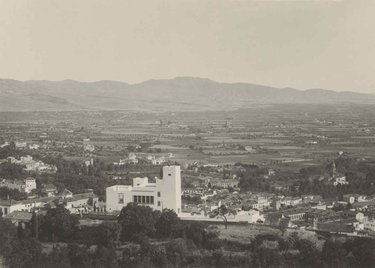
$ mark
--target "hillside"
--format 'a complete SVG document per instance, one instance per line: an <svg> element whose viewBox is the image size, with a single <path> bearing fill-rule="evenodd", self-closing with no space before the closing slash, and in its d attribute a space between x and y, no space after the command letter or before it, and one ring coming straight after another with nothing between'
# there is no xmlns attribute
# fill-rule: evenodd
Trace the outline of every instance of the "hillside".
<svg viewBox="0 0 375 268"><path fill-rule="evenodd" d="M151 80L137 84L130 84L114 81L80 82L72 80L55 81L21 81L6 79L0 79L0 111L45 111L54 110L58 111L75 110L122 110L145 111L208 110L225 110L248 107L255 104L294 103L342 103L346 102L355 103L375 103L375 95L350 92L338 92L320 89L300 90L289 88L282 89L245 83L221 83L202 78L181 77L167 80Z"/></svg>

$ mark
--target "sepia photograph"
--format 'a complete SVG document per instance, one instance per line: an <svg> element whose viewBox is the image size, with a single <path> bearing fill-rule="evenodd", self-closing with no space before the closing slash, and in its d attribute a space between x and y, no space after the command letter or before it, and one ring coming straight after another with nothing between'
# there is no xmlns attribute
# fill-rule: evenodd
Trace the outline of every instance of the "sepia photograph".
<svg viewBox="0 0 375 268"><path fill-rule="evenodd" d="M0 0L0 268L259 268L375 268L375 0Z"/></svg>

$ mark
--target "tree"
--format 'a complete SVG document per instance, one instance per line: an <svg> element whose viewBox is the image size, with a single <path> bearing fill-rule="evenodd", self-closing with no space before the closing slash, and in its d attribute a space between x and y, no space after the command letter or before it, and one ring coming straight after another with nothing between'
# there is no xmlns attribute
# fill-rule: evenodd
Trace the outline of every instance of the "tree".
<svg viewBox="0 0 375 268"><path fill-rule="evenodd" d="M120 238L121 230L121 226L119 223L115 222L104 222L98 226L96 234L97 236L95 240L97 241L95 241L99 246L108 247L115 247L118 243Z"/></svg>
<svg viewBox="0 0 375 268"><path fill-rule="evenodd" d="M65 241L70 239L78 223L76 216L70 214L69 210L65 209L63 205L59 205L55 208L49 209L43 220L44 221L41 226L41 230L46 237L51 241Z"/></svg>
<svg viewBox="0 0 375 268"><path fill-rule="evenodd" d="M268 248L262 247L260 247L255 250L253 257L253 263L255 267L282 267L282 257L280 253L276 250Z"/></svg>
<svg viewBox="0 0 375 268"><path fill-rule="evenodd" d="M7 162L0 164L0 175L1 177L11 179L16 178L25 177L25 175L22 167L18 165L12 164L8 162Z"/></svg>
<svg viewBox="0 0 375 268"><path fill-rule="evenodd" d="M355 238L355 239L347 241L344 246L350 253L350 250L355 258L356 265L359 267L375 267L375 254L374 256L375 248L375 242L373 239L367 238Z"/></svg>
<svg viewBox="0 0 375 268"><path fill-rule="evenodd" d="M99 246L95 252L95 254L93 256L93 267L118 267L117 262L117 258L115 250L112 248L108 248Z"/></svg>
<svg viewBox="0 0 375 268"><path fill-rule="evenodd" d="M135 235L144 235L148 236L152 235L155 231L155 220L154 216L153 211L150 207L143 206L139 206L134 203L130 203L122 209L120 214L118 218L118 221L122 228L121 236L121 240L125 241L134 238Z"/></svg>
<svg viewBox="0 0 375 268"><path fill-rule="evenodd" d="M17 201L19 200L23 200L27 199L27 195L26 193L22 193L17 189L12 189L5 187L0 187L0 199L12 199Z"/></svg>
<svg viewBox="0 0 375 268"><path fill-rule="evenodd" d="M31 234L34 238L39 239L39 218L35 211L36 210L33 210L32 217L30 223L31 221Z"/></svg>
<svg viewBox="0 0 375 268"><path fill-rule="evenodd" d="M325 242L323 246L322 253L322 260L326 263L327 263L329 267L343 267L343 261L346 255L346 251L341 243L337 241L334 241L330 239Z"/></svg>
<svg viewBox="0 0 375 268"><path fill-rule="evenodd" d="M178 224L180 220L179 219L176 213L172 210L168 209L164 209L158 218L155 226L156 228L156 234L161 237L169 237L174 233L174 229Z"/></svg>
<svg viewBox="0 0 375 268"><path fill-rule="evenodd" d="M199 222L189 222L191 223L186 223L185 230L185 234L186 238L192 240L196 246L200 246L203 244L204 240L205 225L203 223Z"/></svg>
<svg viewBox="0 0 375 268"><path fill-rule="evenodd" d="M291 250L292 245L291 241L288 239L286 239L280 238L278 242L279 248L280 251L284 253L286 253L290 248Z"/></svg>
<svg viewBox="0 0 375 268"><path fill-rule="evenodd" d="M7 258L7 264L11 267L34 267L35 264L38 263L42 253L42 247L39 241L33 238L28 237L13 241L12 247L12 251L11 255Z"/></svg>
<svg viewBox="0 0 375 268"><path fill-rule="evenodd" d="M314 243L309 240L305 239L300 239L295 242L295 246L299 251L299 255L298 255L301 266L306 267L317 267L320 265L320 261L321 257Z"/></svg>
<svg viewBox="0 0 375 268"><path fill-rule="evenodd" d="M170 241L166 246L166 251L168 260L176 267L181 267L184 262L185 262L188 251L186 240L180 238Z"/></svg>
<svg viewBox="0 0 375 268"><path fill-rule="evenodd" d="M0 256L2 256L6 257L11 254L12 248L12 242L16 240L17 240L17 230L15 226L8 220L1 218L0 219L0 242L1 240L0 247Z"/></svg>
<svg viewBox="0 0 375 268"><path fill-rule="evenodd" d="M231 214L235 214L235 211L229 210L225 205L221 205L218 209L214 210L211 215L212 217L216 217L218 216L222 217L225 225L225 229L227 229L228 222L227 217L227 216Z"/></svg>

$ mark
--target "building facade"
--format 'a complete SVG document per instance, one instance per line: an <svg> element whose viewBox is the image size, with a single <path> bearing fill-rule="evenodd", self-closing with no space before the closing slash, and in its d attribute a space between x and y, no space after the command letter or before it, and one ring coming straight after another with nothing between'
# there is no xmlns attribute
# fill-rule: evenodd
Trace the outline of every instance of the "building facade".
<svg viewBox="0 0 375 268"><path fill-rule="evenodd" d="M143 178L133 178L133 185L116 185L106 188L106 208L107 212L121 211L121 209L129 203L133 202L139 205L143 205L148 206L155 210L162 210L166 208L174 210L177 214L181 213L181 177L180 166L164 166L162 170L162 179L156 178L156 183L150 183L147 177Z"/></svg>

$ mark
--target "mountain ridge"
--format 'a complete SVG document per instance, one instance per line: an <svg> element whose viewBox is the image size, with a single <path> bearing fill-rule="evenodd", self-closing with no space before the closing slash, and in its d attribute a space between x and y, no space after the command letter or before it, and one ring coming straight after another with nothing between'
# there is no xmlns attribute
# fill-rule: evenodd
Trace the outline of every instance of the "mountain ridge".
<svg viewBox="0 0 375 268"><path fill-rule="evenodd" d="M348 91L338 92L331 90L314 88L305 90L301 90L289 87L279 88L248 83L227 83L217 82L207 78L191 77L184 76L171 79L154 79L134 84L129 84L124 82L108 80L103 80L92 82L84 82L68 79L60 81L37 80L21 81L10 79L0 79L0 111L55 111L78 110L132 110L137 111L218 110L229 110L248 107L258 104L298 103L302 104L331 103L364 103L375 104L375 95Z"/></svg>

